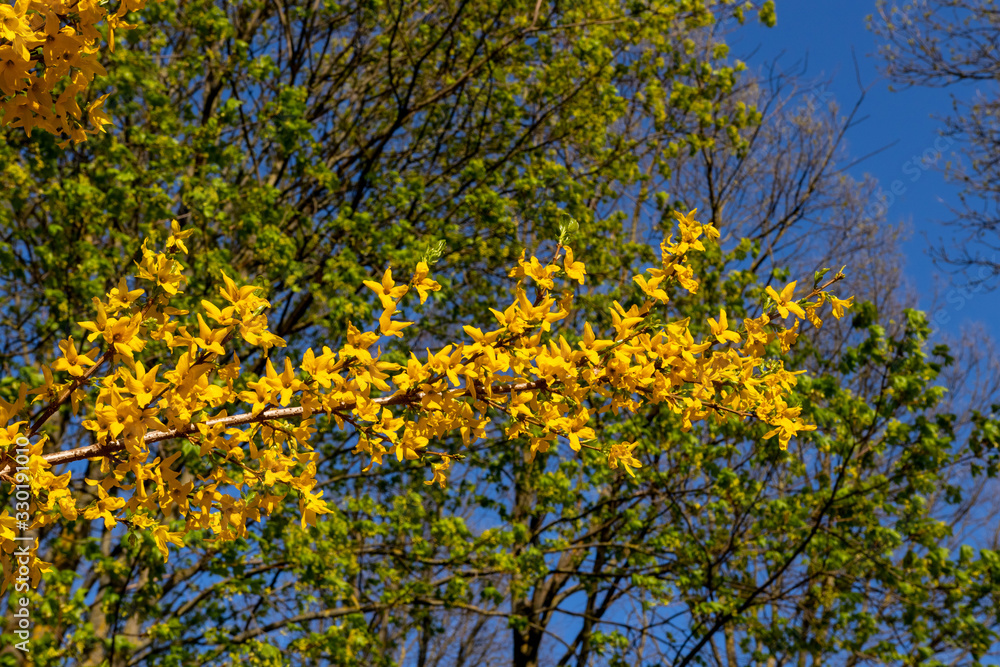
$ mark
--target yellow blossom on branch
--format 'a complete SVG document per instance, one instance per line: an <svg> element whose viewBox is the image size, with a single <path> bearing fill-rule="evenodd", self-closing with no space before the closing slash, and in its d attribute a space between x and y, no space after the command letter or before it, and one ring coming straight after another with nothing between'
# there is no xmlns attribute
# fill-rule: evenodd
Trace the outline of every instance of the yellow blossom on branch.
<svg viewBox="0 0 1000 667"><path fill-rule="evenodd" d="M102 132L111 121L102 108L109 94L104 94L88 104L84 115L77 98L90 87L96 76L106 74L101 62L101 36L97 29L98 24L106 23L108 27L108 51L114 51L115 31L133 27L122 20L127 12L141 10L146 0L122 0L107 2L86 1L67 4L60 0L18 0L14 5L0 4L0 126L22 127L28 136L37 128L65 138L61 146L84 141L88 135Z"/></svg>
<svg viewBox="0 0 1000 667"><path fill-rule="evenodd" d="M450 437L468 446L484 437L523 443L526 459L559 447L602 452L612 469L623 467L632 478L642 469L635 443L603 442L596 421L606 413L632 412L649 405L673 412L686 430L701 419L755 418L771 426L765 438L777 437L781 448L811 428L787 402L797 376L764 355L771 344L790 347L798 333L798 322L786 329L767 314L735 323L724 310L706 322L709 336L700 336L689 318L667 322L655 319L669 288L698 289L687 256L718 236L713 227L696 222L692 214L678 216L680 242L664 241L660 263L637 282L647 298L626 307L614 300L609 307L611 326L605 332L585 321L578 332L571 327L575 286L585 275L585 267L569 247L559 246L551 260L522 257L512 272L510 299L490 309L495 320L461 326L455 339L398 364L385 359L379 342L415 324L394 319L410 299L423 301L439 287L422 261L407 284L398 286L388 268L378 280L365 281L383 308L375 320L348 327L342 346L275 355L284 342L268 329L267 302L259 288L221 274L218 298L202 300L194 313L176 307L186 284L183 265L174 256L189 233L173 223L167 253L156 252L144 240L134 278L120 280L104 299L96 299L93 319L79 323L93 347L81 354L72 338L59 342L60 357L42 372L44 383L35 389L23 384L18 402L1 405L0 441L10 443L26 433L39 434L47 419L69 403L82 408L81 426L91 434L92 444L60 452L44 437L31 448L32 487L41 525L80 516L110 528L124 520L149 533L165 559L189 531L206 531L222 541L245 536L248 524L273 511L287 497L297 498L303 527L333 510L314 486L318 458L314 440L320 423L355 433L365 471L376 465L430 464L431 483L444 487L458 453L436 451ZM86 480L95 490L91 502L78 508L68 491L71 472L54 476L52 466L92 458L101 459L102 478ZM181 476L179 453L162 460L153 444L177 438L189 439L206 465L197 476ZM237 335L264 358L262 377L249 377L230 346ZM812 321L819 322L818 308L828 300L837 314L851 303L824 292L833 281L803 297ZM767 290L779 314L805 314L793 298L795 282L778 292ZM170 507L185 527L179 532L150 517ZM29 388L43 407L30 417L24 404ZM156 360L142 358L150 342L156 342ZM9 536L0 533L6 551Z"/></svg>
<svg viewBox="0 0 1000 667"><path fill-rule="evenodd" d="M786 318L790 312L804 320L806 316L805 311L796 303L793 301L793 297L797 281L793 281L784 287L780 294L770 286L766 286L766 294L774 301L776 309L782 318Z"/></svg>

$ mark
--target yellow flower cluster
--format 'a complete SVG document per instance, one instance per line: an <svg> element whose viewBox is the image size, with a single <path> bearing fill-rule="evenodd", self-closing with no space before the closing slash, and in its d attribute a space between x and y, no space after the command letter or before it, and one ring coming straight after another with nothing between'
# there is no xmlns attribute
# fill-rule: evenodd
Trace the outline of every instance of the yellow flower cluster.
<svg viewBox="0 0 1000 667"><path fill-rule="evenodd" d="M114 50L114 31L133 27L122 20L127 13L141 9L146 0L122 0L116 4L98 0L18 0L14 5L0 4L0 124L24 128L28 136L35 127L67 138L63 145L84 141L87 134L101 131L110 121L101 109L107 94L91 102L85 110L89 127L85 125L77 97L88 88L96 75L107 74L98 59L101 37L97 25L106 21L108 28L108 49ZM64 81L68 83L58 92L59 84Z"/></svg>
<svg viewBox="0 0 1000 667"><path fill-rule="evenodd" d="M184 288L183 268L176 258L188 233L173 223L167 254L153 252L144 242L134 290L123 280L95 305L96 319L80 324L96 347L81 353L71 338L59 344L62 356L44 371L45 383L31 392L43 407L31 424L17 418L24 410L25 390L19 403L0 405L0 451L9 451L18 436L33 436L62 404L87 405L83 426L93 433L95 446L44 454L44 437L31 448L31 489L37 499L36 526L81 517L113 526L120 521L151 532L165 559L187 531L209 531L224 540L245 535L247 522L269 513L289 495L297 496L303 526L329 510L315 484L317 456L310 441L322 416L358 435L356 451L371 468L389 454L401 461L426 459L432 464L430 484L446 485L448 469L457 455L431 450L431 444L456 435L467 445L501 433L510 441L523 442L528 459L565 442L574 452L586 448L602 452L612 469L622 466L630 476L642 466L640 443L602 443L591 425L596 414L636 410L657 403L676 413L685 428L704 418L756 418L772 426L765 438L777 436L782 449L797 432L812 429L787 402L796 376L763 356L768 343L791 344L798 329L780 326L778 316L816 319L816 308L831 297L818 287L801 304L793 300L795 283L771 294L774 310L735 327L724 312L709 320L710 336L698 341L686 320L655 326L649 313L666 300L670 280L693 293L699 284L685 258L718 232L695 221L692 213L678 216L682 240L662 244L662 262L635 280L650 299L627 308L615 301L610 308L612 329L600 336L588 322L577 337L559 328L573 311L573 283L583 284L587 271L569 248L558 247L551 262L522 257L510 274L516 281L509 306L493 310L493 329L464 326L465 339L410 357L405 365L383 362L380 341L414 324L400 319L402 300L414 290L422 303L438 286L422 261L407 284L397 283L388 269L379 281L366 281L382 311L370 331L350 325L341 349L306 350L300 360L266 361L264 376L241 383L241 360L228 356L227 345L236 335L265 354L285 343L268 329L265 300L254 286L240 286L223 274L220 304L205 300L194 317L169 305ZM95 488L92 503L78 508L68 493L69 473L56 477L50 470L56 463L100 457L104 478L87 482ZM156 457L151 444L180 437L196 445L209 471L199 477L179 470L180 451ZM149 368L137 357L153 342L170 352ZM167 513L184 518L185 531L170 532L158 518ZM0 516L0 537L9 552L8 516ZM850 303L834 299L836 311Z"/></svg>

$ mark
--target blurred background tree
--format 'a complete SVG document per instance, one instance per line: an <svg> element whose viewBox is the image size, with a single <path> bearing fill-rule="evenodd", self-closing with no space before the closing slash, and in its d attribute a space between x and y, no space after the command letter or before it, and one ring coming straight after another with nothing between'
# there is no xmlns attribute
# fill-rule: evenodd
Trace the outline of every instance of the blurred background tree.
<svg viewBox="0 0 1000 667"><path fill-rule="evenodd" d="M1000 24L996 3L991 0L922 0L918 2L892 3L880 0L868 26L883 44L880 48L885 75L898 87L927 86L962 90L961 94L952 94L953 115L943 119L943 134L957 143L957 150L946 156L946 176L961 187L959 200L952 208L952 224L958 241L957 247L935 248L936 257L947 267L962 269L969 284L993 289L1000 266L1000 240L996 237L1000 216L1000 164L997 159L1000 142L1000 58Z"/></svg>

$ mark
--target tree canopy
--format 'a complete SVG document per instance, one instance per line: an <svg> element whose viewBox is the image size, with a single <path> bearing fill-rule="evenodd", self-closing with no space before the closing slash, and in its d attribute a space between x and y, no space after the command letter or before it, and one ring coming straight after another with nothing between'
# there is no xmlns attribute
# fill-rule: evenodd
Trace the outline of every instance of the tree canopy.
<svg viewBox="0 0 1000 667"><path fill-rule="evenodd" d="M33 551L25 589L32 624L24 639L9 595L0 664L105 665L395 665L986 664L996 645L998 546L971 529L978 499L996 473L997 426L988 399L951 411L941 382L953 359L896 288L892 229L866 216L862 184L843 177L837 167L848 117L731 57L724 38L754 13L746 3L708 2L170 2L93 9L134 25L103 50L94 34L79 57L101 62L106 73L73 90L74 64L62 83L83 109L103 99L108 132L80 135L7 126L0 164L4 449L6 582L18 586L17 474L28 477ZM45 4L15 7L36 36ZM25 44L38 76L49 72L43 46ZM59 10L60 32L76 35L77 13ZM29 93L4 89L6 105L23 105ZM773 5L762 3L756 17L773 24Z"/></svg>

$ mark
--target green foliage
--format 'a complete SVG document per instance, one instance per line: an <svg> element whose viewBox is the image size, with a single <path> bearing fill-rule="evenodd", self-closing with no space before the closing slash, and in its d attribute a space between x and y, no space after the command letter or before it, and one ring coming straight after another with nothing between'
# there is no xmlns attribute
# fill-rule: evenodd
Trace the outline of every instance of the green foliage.
<svg viewBox="0 0 1000 667"><path fill-rule="evenodd" d="M527 463L519 448L493 439L469 451L458 442L435 443L438 450L464 453L447 490L425 485L428 471L389 464L363 473L348 440L326 433L318 477L338 510L304 531L291 508L280 509L243 541L221 547L194 538L177 561L165 566L151 544L73 522L42 534L43 558L55 565L34 600L34 665L98 665L115 653L114 665L280 664L331 665L457 664L509 657L513 664L685 664L706 661L715 641L728 664L781 663L937 664L956 656L972 665L994 645L1000 558L988 549L941 550L951 530L946 518L970 475L996 475L1000 434L994 414L976 414L968 426L941 412L940 372L951 360L943 348L925 351L930 330L917 312L892 328L873 304L858 304L835 357L805 334L787 365L808 370L798 384L803 418L818 425L785 454L752 420L711 423L685 432L669 414L601 415L598 444L637 440L644 469L634 480L593 450L548 452ZM712 33L729 15L742 22L745 3L476 0L472 2L232 3L167 1L151 5L108 62L109 111L118 130L65 152L50 137L9 134L0 152L0 322L4 396L52 356L55 340L75 333L92 300L128 271L142 236L160 240L171 217L199 231L191 240L191 302L213 292L220 270L266 285L280 334L295 348L343 338L347 322L372 318L372 299L355 287L390 265L404 274L422 260L432 264L444 290L425 307L426 327L399 344L420 350L463 323L483 325L508 279L502 269L522 252L571 242L590 273L584 316L602 327L611 298L628 307L638 297L622 277L656 256L639 228L662 235L672 207L691 193L668 193L660 187L676 161L725 140L736 154L761 115L741 101L736 114L721 112L744 68ZM676 295L659 316L705 322L721 303L736 319L764 302L764 279L746 267L763 253L761 241L745 239L699 260L700 293ZM50 436L62 448L86 442L54 420ZM758 19L773 26L774 4L765 2ZM239 354L260 373L264 360ZM200 470L192 450L187 475Z"/></svg>

